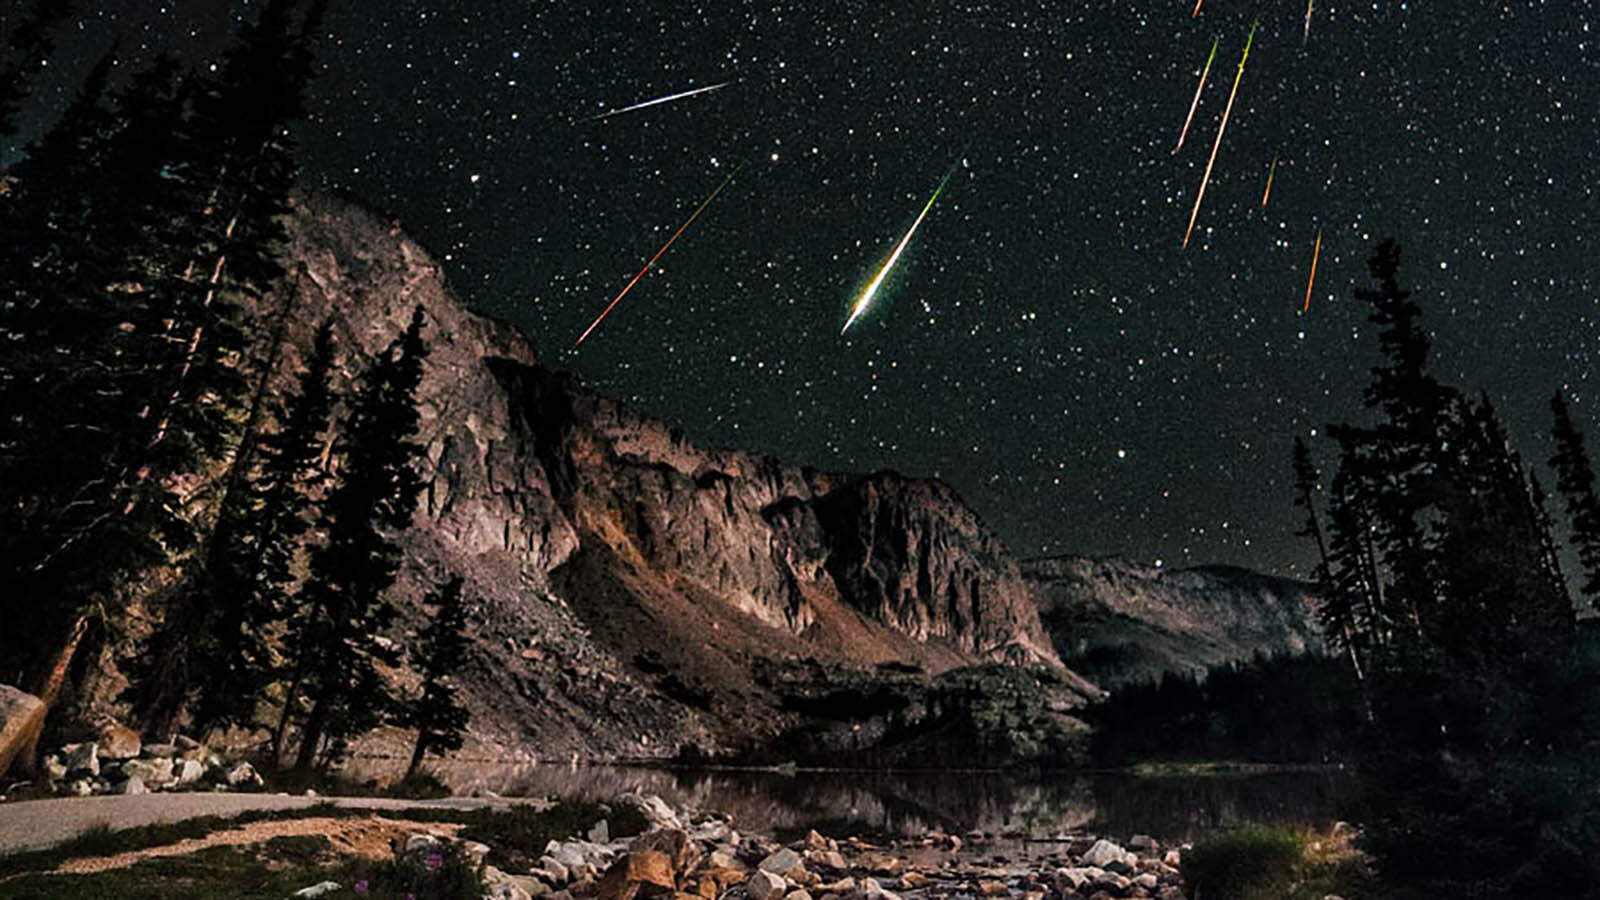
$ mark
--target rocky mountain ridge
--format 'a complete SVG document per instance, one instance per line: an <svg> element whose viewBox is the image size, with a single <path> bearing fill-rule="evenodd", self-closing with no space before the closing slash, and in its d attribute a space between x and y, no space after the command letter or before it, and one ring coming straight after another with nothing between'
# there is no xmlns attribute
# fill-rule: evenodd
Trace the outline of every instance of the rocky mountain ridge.
<svg viewBox="0 0 1600 900"><path fill-rule="evenodd" d="M280 320L286 385L323 320L332 320L346 382L394 337L416 304L425 308L430 354L418 393L427 489L404 543L405 564L395 595L418 621L416 600L448 573L464 575L467 595L478 599L477 644L463 681L474 714L473 737L482 752L520 752L561 759L665 756L690 748L716 754L757 747L805 719L785 698L840 679L853 684L883 666L928 682L949 671L988 666L1040 668L1059 694L1045 705L1064 728L1077 728L1067 712L1099 692L1063 667L1038 617L1033 590L999 541L945 484L883 472L864 476L829 473L751 453L697 448L679 432L540 364L531 342L509 325L469 312L450 292L435 261L399 228L344 200L316 194L297 201L286 260L296 282Z"/></svg>

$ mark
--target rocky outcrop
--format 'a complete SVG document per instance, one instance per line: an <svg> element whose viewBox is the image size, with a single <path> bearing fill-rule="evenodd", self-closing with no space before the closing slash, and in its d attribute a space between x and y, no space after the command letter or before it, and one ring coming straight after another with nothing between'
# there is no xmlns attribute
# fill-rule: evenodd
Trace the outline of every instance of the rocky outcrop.
<svg viewBox="0 0 1600 900"><path fill-rule="evenodd" d="M1315 614L1317 599L1311 584L1231 567L1216 566L1174 570L1139 565L1120 559L1061 557L1024 562L1021 569L1037 590L1042 618L1065 664L1105 688L1156 680L1168 672L1203 676L1208 669L1257 657L1323 652L1324 646Z"/></svg>
<svg viewBox="0 0 1600 900"><path fill-rule="evenodd" d="M427 488L405 543L405 566L395 593L409 608L447 573L465 576L467 595L478 599L476 650L463 679L478 741L559 758L667 755L686 745L715 750L752 746L797 724L801 716L783 705L788 683L889 665L926 675L991 663L1063 669L1039 619L1034 591L999 542L945 484L890 474L835 475L748 452L697 448L675 427L646 417L540 364L529 341L510 326L469 312L451 295L434 260L397 227L337 198L317 196L299 201L287 257L297 288L285 305L259 311L275 320L282 383L289 384L322 321L333 321L346 385L399 332L416 304L424 308L431 351L419 393Z"/></svg>

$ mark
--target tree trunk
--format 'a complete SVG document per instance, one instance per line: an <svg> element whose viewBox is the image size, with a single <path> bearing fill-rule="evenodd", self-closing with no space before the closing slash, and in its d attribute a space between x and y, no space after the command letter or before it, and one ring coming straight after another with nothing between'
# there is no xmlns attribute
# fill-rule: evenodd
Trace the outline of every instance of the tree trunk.
<svg viewBox="0 0 1600 900"><path fill-rule="evenodd" d="M408 767L402 780L410 781L418 770L427 750L429 733L425 727L419 730L413 753Z"/></svg>
<svg viewBox="0 0 1600 900"><path fill-rule="evenodd" d="M315 761L318 746L321 742L327 722L328 714L327 704L324 698L319 698L315 703L302 730L294 769L303 771L311 769Z"/></svg>
<svg viewBox="0 0 1600 900"><path fill-rule="evenodd" d="M80 614L75 618L61 647L57 650L52 663L35 693L43 703L35 722L26 735L22 737L10 761L20 774L31 777L36 772L38 743L43 731L43 725L64 683L76 653L87 632L89 621L86 615Z"/></svg>

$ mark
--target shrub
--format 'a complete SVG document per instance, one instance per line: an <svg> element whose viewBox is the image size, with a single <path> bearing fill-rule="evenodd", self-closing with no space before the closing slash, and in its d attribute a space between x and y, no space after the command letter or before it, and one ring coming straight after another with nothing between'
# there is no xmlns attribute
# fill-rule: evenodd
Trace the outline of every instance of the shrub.
<svg viewBox="0 0 1600 900"><path fill-rule="evenodd" d="M1183 853L1181 872L1192 896L1213 900L1264 900L1286 897L1298 876L1304 857L1305 836L1287 827L1249 826L1239 829L1207 836Z"/></svg>

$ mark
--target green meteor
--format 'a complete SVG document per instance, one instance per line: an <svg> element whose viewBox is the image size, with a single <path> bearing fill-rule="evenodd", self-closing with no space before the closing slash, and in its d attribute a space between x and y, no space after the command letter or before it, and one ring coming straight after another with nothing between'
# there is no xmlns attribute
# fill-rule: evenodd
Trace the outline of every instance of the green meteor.
<svg viewBox="0 0 1600 900"><path fill-rule="evenodd" d="M860 316L864 313L882 284L911 240L915 232L931 210L945 188L954 170L954 166L947 171L937 188L909 229L896 245L875 276L856 300L849 316L839 334L843 335Z"/></svg>

